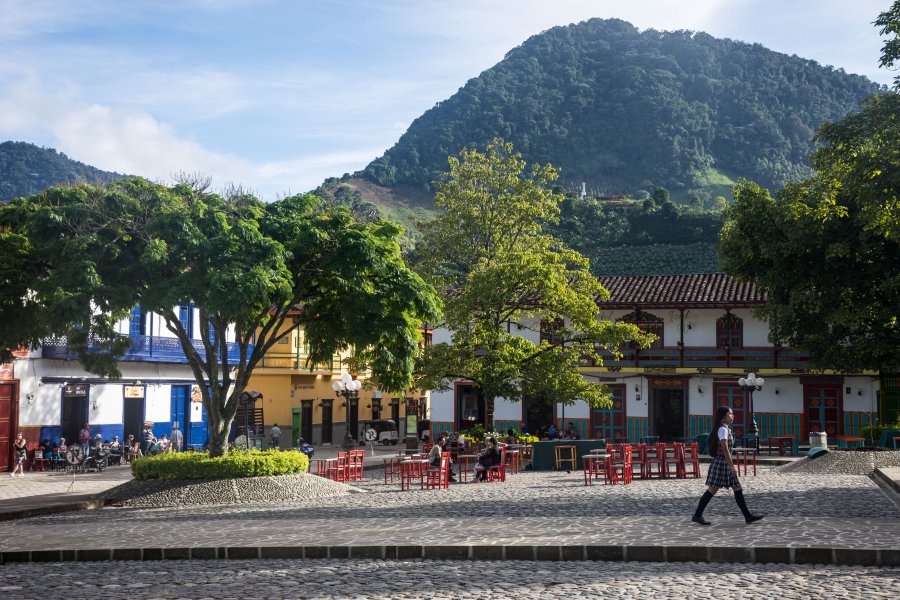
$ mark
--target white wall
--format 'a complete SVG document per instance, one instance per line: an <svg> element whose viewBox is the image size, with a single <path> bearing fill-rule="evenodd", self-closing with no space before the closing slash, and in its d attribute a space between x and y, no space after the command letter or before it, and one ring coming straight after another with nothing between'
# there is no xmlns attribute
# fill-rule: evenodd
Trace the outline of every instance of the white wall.
<svg viewBox="0 0 900 600"><path fill-rule="evenodd" d="M123 423L123 398L124 390L122 384L109 384L107 385L91 385L89 391L89 423L98 425Z"/></svg>
<svg viewBox="0 0 900 600"><path fill-rule="evenodd" d="M433 421L450 422L454 420L454 392L452 389L448 391L430 391L430 419Z"/></svg>
<svg viewBox="0 0 900 600"><path fill-rule="evenodd" d="M642 417L647 418L649 415L649 389L646 378L641 377L637 378L624 378L626 394L626 417ZM638 390L635 390L635 386L638 386Z"/></svg>
<svg viewBox="0 0 900 600"><path fill-rule="evenodd" d="M688 400L688 415L711 415L714 411L713 407L714 403L713 384L713 379L706 377L693 377L689 379L687 396ZM701 389L702 393L697 390Z"/></svg>
<svg viewBox="0 0 900 600"><path fill-rule="evenodd" d="M879 383L877 379L873 377L845 377L841 392L843 396L843 410L853 412L877 412L878 409L877 404L876 393L879 388ZM848 387L851 389L850 393L845 392Z"/></svg>
<svg viewBox="0 0 900 600"><path fill-rule="evenodd" d="M765 379L765 384L762 390L754 392L753 396L754 412L778 412L803 413L803 387L798 377L770 377Z"/></svg>
<svg viewBox="0 0 900 600"><path fill-rule="evenodd" d="M145 387L145 419L151 421L168 422L171 418L171 385L162 384L160 385L149 385Z"/></svg>
<svg viewBox="0 0 900 600"><path fill-rule="evenodd" d="M495 420L512 420L519 421L523 419L522 412L522 404L519 400L511 401L505 398L496 398L494 402L494 416Z"/></svg>

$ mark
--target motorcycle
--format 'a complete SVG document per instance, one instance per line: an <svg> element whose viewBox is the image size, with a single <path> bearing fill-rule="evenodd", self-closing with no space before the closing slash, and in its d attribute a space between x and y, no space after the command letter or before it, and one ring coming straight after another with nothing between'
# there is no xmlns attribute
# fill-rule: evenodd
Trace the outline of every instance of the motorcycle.
<svg viewBox="0 0 900 600"><path fill-rule="evenodd" d="M102 472L108 465L110 451L100 448L92 448L89 454L82 465L85 472L95 468L98 472Z"/></svg>
<svg viewBox="0 0 900 600"><path fill-rule="evenodd" d="M296 449L303 453L311 460L315 451L314 447L307 443L300 437L297 441L297 447Z"/></svg>

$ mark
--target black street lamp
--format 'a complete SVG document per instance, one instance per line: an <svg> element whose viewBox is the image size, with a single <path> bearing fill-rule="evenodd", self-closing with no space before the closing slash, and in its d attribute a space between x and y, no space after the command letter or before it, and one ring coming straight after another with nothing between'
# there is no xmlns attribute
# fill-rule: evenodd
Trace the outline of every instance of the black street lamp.
<svg viewBox="0 0 900 600"><path fill-rule="evenodd" d="M737 381L741 387L749 392L749 405L751 420L750 424L746 427L746 434L755 436L755 444L757 452L759 451L759 433L754 411L753 398L753 392L762 390L765 380L761 377L757 377L751 371L746 378L741 378Z"/></svg>
<svg viewBox="0 0 900 600"><path fill-rule="evenodd" d="M361 386L361 382L357 380L353 380L351 375L345 373L341 377L341 379L333 382L332 387L335 392L337 397L344 399L346 410L345 416L346 422L346 426L345 435L342 444L342 448L347 451L352 450L355 446L354 440L350 430L350 412L352 405L352 401L357 399Z"/></svg>

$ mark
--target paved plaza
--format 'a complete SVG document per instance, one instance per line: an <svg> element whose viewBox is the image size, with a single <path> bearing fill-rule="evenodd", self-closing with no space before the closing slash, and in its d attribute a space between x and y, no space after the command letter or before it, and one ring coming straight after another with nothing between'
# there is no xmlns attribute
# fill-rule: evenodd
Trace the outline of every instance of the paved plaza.
<svg viewBox="0 0 900 600"><path fill-rule="evenodd" d="M672 597L745 597L777 593L786 598L850 597L897 598L900 585L900 511L895 493L860 475L797 475L762 466L757 476L742 477L750 510L767 515L762 522L746 526L730 493L722 490L705 512L713 526L697 526L688 521L705 486L702 479L635 481L629 486L585 485L580 472L523 472L502 483L458 483L445 490L400 490L399 482L385 484L381 469L366 471L364 480L346 486L346 495L281 504L170 507L150 509L109 507L0 522L0 551L12 559L0 569L0 592L15 592L19 597L114 598L282 598L495 598L596 597L602 595ZM35 561L111 558L142 559L123 562L14 562L29 557ZM128 479L127 468L108 470L106 477ZM229 560L156 561L160 558L220 558ZM704 548L703 562L678 562L696 560L696 549ZM720 563L716 560L746 562L740 565Z"/></svg>

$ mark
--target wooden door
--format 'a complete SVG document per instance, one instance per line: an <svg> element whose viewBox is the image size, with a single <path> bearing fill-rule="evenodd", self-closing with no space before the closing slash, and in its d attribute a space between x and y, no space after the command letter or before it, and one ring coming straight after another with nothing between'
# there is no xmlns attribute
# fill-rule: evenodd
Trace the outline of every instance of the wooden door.
<svg viewBox="0 0 900 600"><path fill-rule="evenodd" d="M0 472L4 472L10 470L13 464L12 459L12 444L17 424L16 421L17 395L17 384L13 383L4 383L0 385Z"/></svg>
<svg viewBox="0 0 900 600"><path fill-rule="evenodd" d="M734 415L734 421L732 427L733 434L736 439L740 439L744 437L746 425L752 420L749 404L749 393L736 382L716 382L714 386L716 400L715 405L716 409L721 406L730 406ZM715 419L715 413L711 416Z"/></svg>
<svg viewBox="0 0 900 600"><path fill-rule="evenodd" d="M830 439L841 433L840 423L841 419L841 383L809 383L804 385L804 412L806 419L806 431L813 432L825 432Z"/></svg>
<svg viewBox="0 0 900 600"><path fill-rule="evenodd" d="M608 408L592 408L591 413L591 437L595 439L605 439L609 443L614 443L620 441L626 441L626 416L625 385L610 385L609 388L612 395L612 405Z"/></svg>

